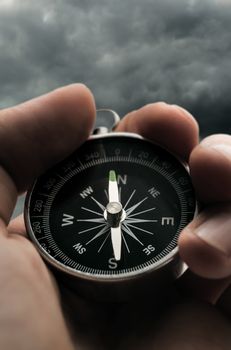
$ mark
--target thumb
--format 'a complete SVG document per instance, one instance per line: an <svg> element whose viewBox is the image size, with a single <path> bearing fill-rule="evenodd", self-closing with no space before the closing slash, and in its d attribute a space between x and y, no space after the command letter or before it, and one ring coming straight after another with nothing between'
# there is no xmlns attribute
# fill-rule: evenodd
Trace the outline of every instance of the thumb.
<svg viewBox="0 0 231 350"><path fill-rule="evenodd" d="M182 257L193 272L203 277L210 278L223 278L231 275L231 136L227 135L214 135L203 140L201 144L194 149L190 157L190 165L192 180L198 197L204 205L204 209L182 232L179 239L179 249Z"/></svg>

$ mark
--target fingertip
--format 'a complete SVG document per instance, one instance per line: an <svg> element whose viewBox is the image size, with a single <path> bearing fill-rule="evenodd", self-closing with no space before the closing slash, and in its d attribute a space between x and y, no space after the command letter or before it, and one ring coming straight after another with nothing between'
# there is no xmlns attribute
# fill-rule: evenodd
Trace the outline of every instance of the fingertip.
<svg viewBox="0 0 231 350"><path fill-rule="evenodd" d="M1 162L14 181L19 192L24 192L34 179L51 166L65 158L84 142L92 131L96 113L94 97L88 88L82 84L71 84L71 85L63 87L9 109L2 111L0 117L1 121L0 134L1 145L0 154Z"/></svg>
<svg viewBox="0 0 231 350"><path fill-rule="evenodd" d="M79 135L83 134L83 140L90 133L93 127L95 121L96 111L95 100L93 95L90 89L85 85L81 83L76 83L63 87L59 88L53 91L54 97L57 104L66 115L70 112L71 116L76 115L76 117L80 115L81 117L81 123L79 123L78 128L81 128Z"/></svg>
<svg viewBox="0 0 231 350"><path fill-rule="evenodd" d="M203 240L199 237L189 228L184 229L179 238L178 245L179 243L179 253L182 259L189 267L189 269L197 275L205 278L214 279L219 279L224 278L230 276L231 263L230 258L222 251L208 244Z"/></svg>
<svg viewBox="0 0 231 350"><path fill-rule="evenodd" d="M223 134L209 136L204 139L201 144L194 148L190 156L189 163L192 180L199 200L205 203L214 202L225 202L231 200L231 136Z"/></svg>
<svg viewBox="0 0 231 350"><path fill-rule="evenodd" d="M117 131L124 131L137 133L146 138L161 145L162 146L187 161L192 150L198 144L199 136L198 138L199 130L198 125L195 119L189 112L178 106L174 105L170 105L164 102L158 102L149 104L137 110L130 113L124 117L117 129Z"/></svg>

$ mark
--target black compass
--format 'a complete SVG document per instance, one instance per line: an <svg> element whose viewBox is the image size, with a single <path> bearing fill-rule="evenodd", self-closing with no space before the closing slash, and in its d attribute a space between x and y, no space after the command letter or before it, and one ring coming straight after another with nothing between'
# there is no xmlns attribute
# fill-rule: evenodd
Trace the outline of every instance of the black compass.
<svg viewBox="0 0 231 350"><path fill-rule="evenodd" d="M97 284L118 286L132 280L132 284L146 276L151 280L155 274L167 269L176 277L182 272L182 265L178 257L177 240L182 229L193 219L196 209L196 202L192 185L187 169L179 160L166 150L134 134L124 133L108 133L106 134L93 136L68 158L37 179L32 189L27 195L25 215L28 233L45 260L72 280L84 285L83 281L87 281L87 286Z"/></svg>

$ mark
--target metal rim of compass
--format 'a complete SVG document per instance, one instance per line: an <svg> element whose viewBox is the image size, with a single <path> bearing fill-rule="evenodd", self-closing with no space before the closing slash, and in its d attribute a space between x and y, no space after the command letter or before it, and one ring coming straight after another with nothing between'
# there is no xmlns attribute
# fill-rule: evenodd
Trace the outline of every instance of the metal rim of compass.
<svg viewBox="0 0 231 350"><path fill-rule="evenodd" d="M29 236L44 259L44 260L48 262L59 271L74 278L83 280L99 282L122 282L136 279L150 275L156 272L158 273L163 269L172 269L176 268L178 272L174 272L178 277L184 272L186 268L183 262L179 262L178 245L173 249L167 255L151 265L128 274L112 275L108 275L104 276L95 274L87 273L74 269L61 263L54 258L45 251L39 243L35 235L31 226L29 210L30 210L30 201L35 187L37 182L37 179L26 197L25 206L24 216L27 229ZM146 141L152 144L154 143L146 139L139 135L131 133L123 132L113 132L109 133L105 133L90 136L87 142L96 139L103 138L127 136L138 139ZM189 174L188 166L177 157L167 150L171 154L176 158ZM198 214L198 205L196 201L194 217Z"/></svg>

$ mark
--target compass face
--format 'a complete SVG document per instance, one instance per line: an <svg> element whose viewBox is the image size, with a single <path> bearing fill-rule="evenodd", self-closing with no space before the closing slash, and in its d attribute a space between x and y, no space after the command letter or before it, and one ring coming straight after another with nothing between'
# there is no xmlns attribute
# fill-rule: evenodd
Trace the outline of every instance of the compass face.
<svg viewBox="0 0 231 350"><path fill-rule="evenodd" d="M26 220L29 233L43 257L57 267L74 275L93 278L124 278L158 268L176 253L177 240L180 232L194 217L196 205L194 193L188 173L184 166L173 156L168 152L157 146L141 138L130 135L116 133L103 136L93 137L67 159L50 170L38 179L27 199Z"/></svg>

